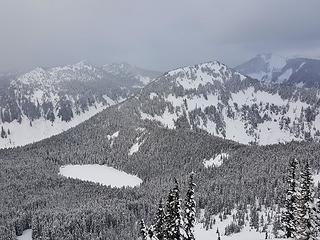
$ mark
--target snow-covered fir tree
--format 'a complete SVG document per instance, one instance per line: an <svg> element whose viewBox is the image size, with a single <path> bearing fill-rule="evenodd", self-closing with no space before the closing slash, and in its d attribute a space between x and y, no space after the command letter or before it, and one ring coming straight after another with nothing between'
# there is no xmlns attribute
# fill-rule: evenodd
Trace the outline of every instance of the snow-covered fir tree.
<svg viewBox="0 0 320 240"><path fill-rule="evenodd" d="M315 217L315 228L316 234L319 239L320 235L320 200L319 195L317 199L316 206L314 207Z"/></svg>
<svg viewBox="0 0 320 240"><path fill-rule="evenodd" d="M196 214L196 203L194 197L194 189L196 185L195 186L194 179L194 173L191 173L189 179L189 185L186 196L185 205L185 223L186 239L189 240L193 240L195 239L194 234L194 230Z"/></svg>
<svg viewBox="0 0 320 240"><path fill-rule="evenodd" d="M312 178L311 171L308 161L307 161L304 166L301 172L301 179L300 192L298 202L298 216L296 234L296 239L307 240L316 239L315 214L313 210L314 199L313 195L313 187L314 187Z"/></svg>
<svg viewBox="0 0 320 240"><path fill-rule="evenodd" d="M165 222L165 214L163 204L162 198L159 203L158 208L156 215L155 221L154 230L156 237L160 240L164 240Z"/></svg>
<svg viewBox="0 0 320 240"><path fill-rule="evenodd" d="M147 240L148 238L148 231L145 224L144 220L142 219L140 222L140 235L142 240Z"/></svg>
<svg viewBox="0 0 320 240"><path fill-rule="evenodd" d="M296 231L297 217L296 219L297 209L297 197L298 181L297 172L299 165L299 164L296 158L291 159L291 160L289 164L288 177L287 182L288 180L288 187L286 195L285 205L285 209L283 217L283 222L284 228L286 235L287 238L293 237Z"/></svg>
<svg viewBox="0 0 320 240"><path fill-rule="evenodd" d="M185 233L183 226L182 210L181 205L180 192L177 180L175 178L175 184L174 188L170 191L167 202L167 206L166 227L166 238L172 240L180 240L184 239Z"/></svg>

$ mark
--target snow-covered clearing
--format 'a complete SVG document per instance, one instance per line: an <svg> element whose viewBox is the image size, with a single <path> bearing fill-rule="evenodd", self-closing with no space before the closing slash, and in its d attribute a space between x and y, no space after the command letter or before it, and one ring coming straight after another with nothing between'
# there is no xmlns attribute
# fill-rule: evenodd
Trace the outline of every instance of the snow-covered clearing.
<svg viewBox="0 0 320 240"><path fill-rule="evenodd" d="M128 155L130 156L139 151L140 146L144 143L145 139L141 139L143 140L140 139L144 136L142 134L141 136L137 138L135 143L133 144L129 150L129 151ZM142 132L142 133L146 130L143 128L138 128L136 129L138 132Z"/></svg>
<svg viewBox="0 0 320 240"><path fill-rule="evenodd" d="M233 234L226 236L221 236L221 239L226 240L264 240L265 238L265 233L256 232L256 231L250 229L250 227L245 227L241 232ZM216 231L218 230L215 226L214 228L207 231L202 227L202 224L197 224L195 227L195 239L198 240L211 240L218 239ZM276 240L282 240L282 238L276 238ZM267 238L270 239L274 239L272 238ZM285 240L289 240L291 239L287 239Z"/></svg>
<svg viewBox="0 0 320 240"><path fill-rule="evenodd" d="M131 146L131 149L130 147L128 155L130 156L139 151L140 146L143 144L143 140L142 142L137 142Z"/></svg>
<svg viewBox="0 0 320 240"><path fill-rule="evenodd" d="M24 231L22 235L17 237L17 240L32 240L32 230L30 229L28 229Z"/></svg>
<svg viewBox="0 0 320 240"><path fill-rule="evenodd" d="M218 167L222 165L223 164L223 160L228 158L229 154L227 153L223 153L219 154L215 157L208 160L204 160L204 162L203 163L206 168L213 166Z"/></svg>
<svg viewBox="0 0 320 240"><path fill-rule="evenodd" d="M219 230L220 236L222 240L261 240L266 239L266 233L261 231L258 232L250 227L249 220L245 220L245 224L239 233L233 233L229 235L225 235L225 230L227 226L234 222L233 216L236 212L236 210L233 210L231 215L227 215L226 218L221 220L219 214L211 216L211 220L214 220L214 224L213 224L211 229L206 229L204 226L205 219L204 218L204 210L201 210L200 218L195 226L195 240L211 240L218 239L217 230ZM262 211L258 212L260 220L262 216L266 221L268 214L276 214L270 208L266 209L267 208L262 207ZM272 227L272 222L267 225L267 239L275 239L273 234ZM262 230L262 226L260 226L258 230ZM248 207L248 212L250 215L250 210ZM281 240L281 238L276 238L277 240Z"/></svg>
<svg viewBox="0 0 320 240"><path fill-rule="evenodd" d="M66 177L83 180L84 181L88 181L101 184L101 185L115 187L132 187L139 186L142 182L142 180L136 176L128 174L122 171L120 171L114 168L103 165L93 164L91 165L67 165L60 167L59 174Z"/></svg>
<svg viewBox="0 0 320 240"><path fill-rule="evenodd" d="M119 131L116 132L111 135L107 135L107 138L110 142L110 147L112 147L115 139L119 136Z"/></svg>

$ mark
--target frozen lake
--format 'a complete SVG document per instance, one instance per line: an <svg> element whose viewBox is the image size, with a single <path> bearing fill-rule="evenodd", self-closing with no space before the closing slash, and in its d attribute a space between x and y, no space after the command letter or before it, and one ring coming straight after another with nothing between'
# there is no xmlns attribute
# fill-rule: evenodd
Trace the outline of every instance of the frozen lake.
<svg viewBox="0 0 320 240"><path fill-rule="evenodd" d="M17 240L32 240L32 230L30 229L26 230L25 230L22 235L23 236L19 236L18 235Z"/></svg>
<svg viewBox="0 0 320 240"><path fill-rule="evenodd" d="M95 164L89 165L67 165L60 167L59 173L63 176L81 180L88 181L101 184L107 186L111 185L111 187L132 187L139 186L142 182L142 180L136 176L128 174L122 171L120 171L114 168L103 165Z"/></svg>

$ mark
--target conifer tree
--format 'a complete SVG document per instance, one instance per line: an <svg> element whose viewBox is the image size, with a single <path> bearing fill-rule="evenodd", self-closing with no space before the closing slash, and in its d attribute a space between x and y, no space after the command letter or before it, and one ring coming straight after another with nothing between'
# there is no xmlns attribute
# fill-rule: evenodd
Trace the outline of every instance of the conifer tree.
<svg viewBox="0 0 320 240"><path fill-rule="evenodd" d="M142 240L147 240L148 238L148 231L145 225L145 223L143 219L140 221L140 233Z"/></svg>
<svg viewBox="0 0 320 240"><path fill-rule="evenodd" d="M166 207L165 225L165 229L164 236L165 234L165 239L173 239L175 227L175 211L174 207L175 195L172 189L171 189L167 198Z"/></svg>
<svg viewBox="0 0 320 240"><path fill-rule="evenodd" d="M193 240L195 239L194 234L195 218L196 213L195 211L196 203L194 199L194 189L196 185L195 184L193 179L194 177L194 173L191 173L190 177L189 178L189 185L188 190L186 195L185 206L185 223L186 239L189 240Z"/></svg>
<svg viewBox="0 0 320 240"><path fill-rule="evenodd" d="M163 202L162 199L161 199L158 206L158 210L156 214L155 224L154 226L154 230L156 237L160 240L164 240L165 222L165 214L163 206Z"/></svg>
<svg viewBox="0 0 320 240"><path fill-rule="evenodd" d="M317 236L320 237L320 200L318 196L316 206L314 207L315 217L315 231Z"/></svg>
<svg viewBox="0 0 320 240"><path fill-rule="evenodd" d="M166 239L175 240L182 240L184 237L185 233L183 227L183 222L181 213L182 213L181 205L180 192L177 180L175 178L175 187L170 191L167 202L167 209L166 224L165 237Z"/></svg>
<svg viewBox="0 0 320 240"><path fill-rule="evenodd" d="M296 231L296 226L297 198L297 191L298 187L297 172L298 166L299 164L297 160L298 159L292 158L289 164L288 177L287 181L288 183L288 187L286 195L285 206L285 211L283 217L283 222L285 230L286 236L288 238L293 237Z"/></svg>
<svg viewBox="0 0 320 240"><path fill-rule="evenodd" d="M175 179L175 186L173 189L174 195L175 193L174 206L174 212L175 216L174 219L175 223L174 240L183 240L185 236L184 223L183 224L182 211L181 205L180 192L179 187L177 179Z"/></svg>
<svg viewBox="0 0 320 240"><path fill-rule="evenodd" d="M296 234L296 239L303 239L307 240L311 239L315 239L315 232L316 232L314 219L313 202L314 202L313 195L313 182L312 178L311 171L308 161L307 161L301 173L301 182L299 198L298 205L298 214Z"/></svg>

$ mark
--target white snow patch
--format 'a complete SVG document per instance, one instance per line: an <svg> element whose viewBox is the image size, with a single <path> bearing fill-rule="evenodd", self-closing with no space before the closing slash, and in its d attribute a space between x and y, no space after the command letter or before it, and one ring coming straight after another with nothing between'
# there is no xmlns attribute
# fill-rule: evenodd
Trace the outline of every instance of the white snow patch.
<svg viewBox="0 0 320 240"><path fill-rule="evenodd" d="M140 79L138 80L144 84L142 85L146 85L152 81L152 79L150 77L138 75L137 78Z"/></svg>
<svg viewBox="0 0 320 240"><path fill-rule="evenodd" d="M122 171L120 171L114 168L103 165L95 164L90 165L69 165L61 166L60 169L59 174L66 177L83 180L84 181L88 181L101 184L101 185L115 187L132 187L139 186L142 182L142 180L136 176L128 174Z"/></svg>
<svg viewBox="0 0 320 240"><path fill-rule="evenodd" d="M131 149L130 147L128 155L130 155L130 156L139 151L140 146L143 144L143 140L142 142L137 142L131 146Z"/></svg>
<svg viewBox="0 0 320 240"><path fill-rule="evenodd" d="M219 167L223 164L223 160L228 158L229 156L229 154L227 153L220 153L222 154L218 154L215 158L211 158L210 160L204 160L203 165L207 168L212 166Z"/></svg>
<svg viewBox="0 0 320 240"><path fill-rule="evenodd" d="M150 99L153 99L157 97L158 95L156 93L152 92L150 94Z"/></svg>
<svg viewBox="0 0 320 240"><path fill-rule="evenodd" d="M296 71L297 73L306 63L304 61L303 64L302 62Z"/></svg>
<svg viewBox="0 0 320 240"><path fill-rule="evenodd" d="M291 69L288 69L278 77L278 81L279 83L283 83L285 81L289 79L293 72L294 71L290 68Z"/></svg>
<svg viewBox="0 0 320 240"><path fill-rule="evenodd" d="M52 122L43 118L32 121L32 126L30 125L30 121L27 117L23 117L21 123L14 121L10 123L6 122L2 124L5 131L10 130L10 135L7 136L7 138L0 138L0 148L6 148L19 146L23 146L27 144L32 143L51 137L78 125L106 108L107 107L99 103L98 105L90 107L88 111L83 112L79 115L75 114L71 121L67 122L63 121L59 118L56 118L54 122Z"/></svg>
<svg viewBox="0 0 320 240"><path fill-rule="evenodd" d="M136 139L136 143L133 144L129 150L129 151L128 155L130 156L139 151L140 146L144 143L145 139L144 138L141 142L140 140L142 136L143 138L143 135L142 135ZM142 132L146 130L143 128L138 128L136 129L138 132Z"/></svg>
<svg viewBox="0 0 320 240"><path fill-rule="evenodd" d="M116 132L111 135L107 135L108 140L114 139L118 137L119 135L119 131Z"/></svg>
<svg viewBox="0 0 320 240"><path fill-rule="evenodd" d="M109 105L114 105L115 103L115 101L110 98L110 97L105 94L105 95L102 96L107 102Z"/></svg>
<svg viewBox="0 0 320 240"><path fill-rule="evenodd" d="M235 233L230 235L225 235L225 228L229 225L234 221L232 215L236 213L236 211L232 209L231 215L227 215L226 219L220 220L219 214L211 216L211 220L215 220L215 224L213 224L212 229L206 230L203 225L204 219L204 210L202 209L200 213L200 218L195 226L195 240L207 240L218 239L217 234L217 228L220 233L221 239L226 240L264 240L266 235L265 232L258 231L251 229L249 225L249 221L245 220L245 224L243 228L239 233ZM259 216L259 220L262 216L267 219L268 214L275 214L275 212L270 209L265 209L263 206L263 212L258 211ZM268 235L268 239L273 239L272 228L272 223L268 225L268 230L267 228ZM281 238L277 238L276 240L281 240ZM250 209L248 209L248 213L250 213ZM285 240L290 240L289 238ZM261 231L261 225L260 228Z"/></svg>
<svg viewBox="0 0 320 240"><path fill-rule="evenodd" d="M140 112L141 116L142 119L146 119L158 121L169 128L173 129L174 127L174 121L176 121L178 117L176 114L172 113L171 114L167 108L166 108L163 114L164 115L159 116L159 115L152 116L146 113L142 112Z"/></svg>
<svg viewBox="0 0 320 240"><path fill-rule="evenodd" d="M32 240L32 230L30 229L26 229L28 230L23 231L22 235L17 237L17 240Z"/></svg>
<svg viewBox="0 0 320 240"><path fill-rule="evenodd" d="M282 69L286 64L287 62L285 58L277 55L275 54L271 54L271 56L269 60L268 61L269 69L272 71L278 71Z"/></svg>
<svg viewBox="0 0 320 240"><path fill-rule="evenodd" d="M110 147L112 147L115 139L116 138L119 136L119 131L116 132L111 135L107 135L107 138L110 142L111 140Z"/></svg>
<svg viewBox="0 0 320 240"><path fill-rule="evenodd" d="M227 80L227 78L232 75L232 71L222 64L216 61L210 62L194 66L190 66L181 68L168 72L167 75L176 77L176 82L185 89L197 89L200 84L204 86L208 83L213 83L214 81L225 82L225 76ZM246 78L246 77L238 73L236 73L240 78L242 80Z"/></svg>

